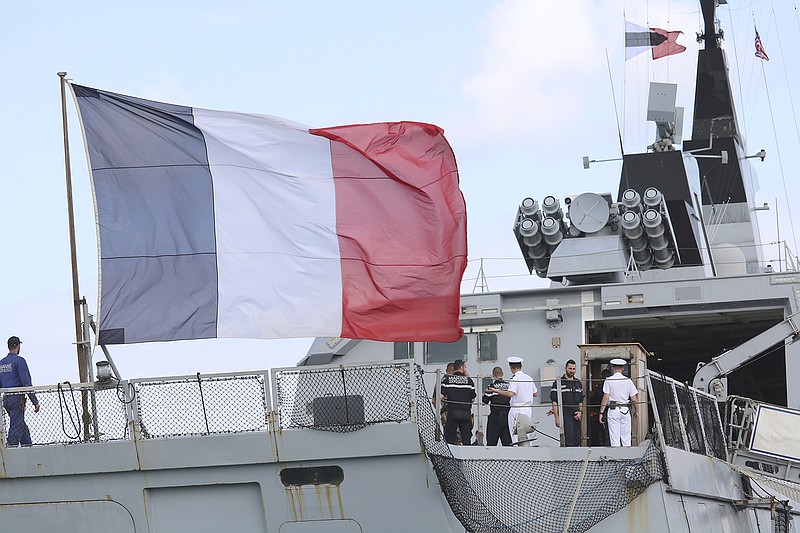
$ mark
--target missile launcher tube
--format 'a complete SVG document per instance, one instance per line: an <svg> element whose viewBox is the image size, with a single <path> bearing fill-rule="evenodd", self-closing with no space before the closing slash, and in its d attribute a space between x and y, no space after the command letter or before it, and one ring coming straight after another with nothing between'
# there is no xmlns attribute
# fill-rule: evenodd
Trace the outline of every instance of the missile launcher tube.
<svg viewBox="0 0 800 533"><path fill-rule="evenodd" d="M563 233L561 230L561 225L557 219L548 216L542 221L540 229L546 242L552 247L558 246L563 239Z"/></svg>
<svg viewBox="0 0 800 533"><path fill-rule="evenodd" d="M536 221L541 220L541 214L539 210L539 206L538 202L534 199L530 197L527 197L522 200L519 210L526 218L530 218Z"/></svg>
<svg viewBox="0 0 800 533"><path fill-rule="evenodd" d="M641 204L641 198L638 192L633 189L628 189L622 193L622 203L626 210L630 211L635 210L639 208Z"/></svg>
<svg viewBox="0 0 800 533"><path fill-rule="evenodd" d="M643 195L642 201L646 207L651 208L658 207L661 203L663 199L662 193L658 189L651 187L646 189Z"/></svg>

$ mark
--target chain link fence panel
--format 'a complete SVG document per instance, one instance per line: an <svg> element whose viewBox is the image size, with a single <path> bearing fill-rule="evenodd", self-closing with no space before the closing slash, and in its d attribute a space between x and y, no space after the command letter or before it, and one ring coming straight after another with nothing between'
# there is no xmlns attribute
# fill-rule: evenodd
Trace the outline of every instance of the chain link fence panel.
<svg viewBox="0 0 800 533"><path fill-rule="evenodd" d="M29 429L33 445L68 444L89 441L101 442L126 439L128 435L128 420L126 414L124 390L120 387L103 389L87 388L76 388L67 382L45 389L39 388L35 393L40 405L40 411L35 414L33 403L26 399L25 422ZM5 436L9 437L10 421L8 412L3 408L3 427ZM18 402L21 395L4 393L1 399ZM84 412L84 401L87 408Z"/></svg>
<svg viewBox="0 0 800 533"><path fill-rule="evenodd" d="M706 451L704 435L701 427L702 421L700 414L697 410L694 400L694 396L687 386L676 386L675 391L680 406L681 420L684 426L690 451L697 454L705 455Z"/></svg>
<svg viewBox="0 0 800 533"><path fill-rule="evenodd" d="M725 433L716 399L712 397L698 394L696 397L701 418L701 422L705 431L706 441L710 448L711 455L721 460L727 460L728 457Z"/></svg>
<svg viewBox="0 0 800 533"><path fill-rule="evenodd" d="M358 430L370 425L383 422L398 422L409 420L411 416L411 391L409 363L392 364L374 364L359 366L292 369L275 371L276 405L279 411L281 428L310 428L327 431L346 432Z"/></svg>
<svg viewBox="0 0 800 533"><path fill-rule="evenodd" d="M265 374L249 374L245 375L213 376L163 380L138 380L133 382L136 395L136 405L142 436L148 439L153 438L258 431L266 430L268 425L266 395Z"/></svg>
<svg viewBox="0 0 800 533"><path fill-rule="evenodd" d="M268 411L265 373L254 374L239 374L120 382L116 386L92 385L76 388L66 382L50 388L37 388L36 395L40 405L40 413L35 413L31 401L26 401L25 418L33 445L68 444L83 442L99 442L129 439L131 416L138 418L142 439L255 431L262 431L268 429ZM4 435L8 436L10 421L8 413L3 409ZM3 397L20 398L19 394L4 393Z"/></svg>
<svg viewBox="0 0 800 533"><path fill-rule="evenodd" d="M650 383L653 394L652 404L657 414L662 431L664 443L666 445L675 448L685 449L682 431L681 415L671 382L651 375Z"/></svg>
<svg viewBox="0 0 800 533"><path fill-rule="evenodd" d="M665 445L703 455L710 455L722 460L727 460L727 447L725 441L725 435L716 400L713 396L668 377L650 371L649 377L650 385L653 395L652 403L658 417Z"/></svg>

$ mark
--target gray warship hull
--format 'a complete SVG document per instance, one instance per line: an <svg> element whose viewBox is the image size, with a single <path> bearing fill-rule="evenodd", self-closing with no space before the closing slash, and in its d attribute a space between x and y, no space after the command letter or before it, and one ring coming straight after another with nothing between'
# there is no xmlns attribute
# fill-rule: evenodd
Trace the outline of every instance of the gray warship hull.
<svg viewBox="0 0 800 533"><path fill-rule="evenodd" d="M774 466L771 476L732 462L715 398L651 371L646 378L654 420L654 432L636 446L624 448L535 446L499 447L447 445L442 439L422 369L411 360L302 367L260 372L132 380L115 386L92 384L35 388L48 418L38 417L31 427L36 446L2 448L1 514L5 524L23 525L27 530L122 531L345 531L609 531L796 531L800 489L798 464L741 448L744 461L757 461L762 470ZM92 414L88 426L76 423L84 397Z"/></svg>

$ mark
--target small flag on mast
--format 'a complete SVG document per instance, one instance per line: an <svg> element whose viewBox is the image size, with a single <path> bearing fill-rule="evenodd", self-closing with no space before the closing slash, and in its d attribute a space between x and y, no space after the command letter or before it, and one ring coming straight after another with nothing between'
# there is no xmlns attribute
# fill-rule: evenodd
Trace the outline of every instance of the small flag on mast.
<svg viewBox="0 0 800 533"><path fill-rule="evenodd" d="M758 32L756 27L755 30L755 56L758 58L769 61L769 58L764 48Z"/></svg>
<svg viewBox="0 0 800 533"><path fill-rule="evenodd" d="M686 51L686 47L677 43L677 38L684 32L678 31L669 31L658 28L645 28L626 21L625 43L626 51L626 60L631 58L647 50L651 50L653 60L676 54Z"/></svg>

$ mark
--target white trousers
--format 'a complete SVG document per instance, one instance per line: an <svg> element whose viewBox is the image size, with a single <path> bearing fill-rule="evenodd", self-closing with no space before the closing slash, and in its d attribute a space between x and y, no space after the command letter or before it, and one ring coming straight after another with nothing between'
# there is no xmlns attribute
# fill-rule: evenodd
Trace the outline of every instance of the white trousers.
<svg viewBox="0 0 800 533"><path fill-rule="evenodd" d="M608 409L607 414L607 421L611 447L627 446L631 446L631 417L628 407L618 408L614 409Z"/></svg>

